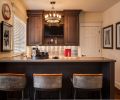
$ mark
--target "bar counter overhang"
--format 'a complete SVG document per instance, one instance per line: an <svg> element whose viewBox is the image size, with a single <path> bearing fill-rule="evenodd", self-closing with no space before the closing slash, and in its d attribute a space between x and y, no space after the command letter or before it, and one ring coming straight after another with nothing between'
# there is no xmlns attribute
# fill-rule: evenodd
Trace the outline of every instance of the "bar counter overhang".
<svg viewBox="0 0 120 100"><path fill-rule="evenodd" d="M32 74L35 73L61 73L64 75L63 78L62 99L71 99L73 94L73 89L72 84L70 79L72 78L73 73L90 73L88 74L97 73L102 73L103 75L103 80L102 97L104 99L114 99L114 78L115 64L115 60L109 59L102 57L84 57L78 58L80 57L74 58L70 58L52 59L44 59L36 60L28 59L25 57L13 57L9 58L4 58L0 59L0 73L25 73L27 77L27 88L30 92L30 100L33 100L33 79Z"/></svg>

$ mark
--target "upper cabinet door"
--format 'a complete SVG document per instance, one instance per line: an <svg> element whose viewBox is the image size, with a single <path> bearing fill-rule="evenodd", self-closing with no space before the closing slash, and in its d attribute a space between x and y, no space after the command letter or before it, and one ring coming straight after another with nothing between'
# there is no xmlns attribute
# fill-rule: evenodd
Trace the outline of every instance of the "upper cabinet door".
<svg viewBox="0 0 120 100"><path fill-rule="evenodd" d="M65 45L79 45L79 12L81 11L76 10L78 11L74 10L75 11L72 10L68 10L70 11L64 11L64 41Z"/></svg>
<svg viewBox="0 0 120 100"><path fill-rule="evenodd" d="M28 46L37 45L42 45L43 30L43 16L42 11L28 11L28 15L27 26L27 44Z"/></svg>

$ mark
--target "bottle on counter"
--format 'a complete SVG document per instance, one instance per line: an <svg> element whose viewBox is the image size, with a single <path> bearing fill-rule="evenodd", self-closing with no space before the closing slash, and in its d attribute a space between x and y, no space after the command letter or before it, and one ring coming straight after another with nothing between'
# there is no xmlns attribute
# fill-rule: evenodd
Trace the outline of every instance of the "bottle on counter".
<svg viewBox="0 0 120 100"><path fill-rule="evenodd" d="M31 54L33 60L34 58L35 60L36 54L36 48L32 48L32 56Z"/></svg>

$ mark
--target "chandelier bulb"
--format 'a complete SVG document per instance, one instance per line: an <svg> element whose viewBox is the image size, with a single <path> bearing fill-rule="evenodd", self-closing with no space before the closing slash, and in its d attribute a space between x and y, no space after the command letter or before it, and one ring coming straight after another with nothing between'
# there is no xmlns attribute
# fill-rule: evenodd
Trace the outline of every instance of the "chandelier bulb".
<svg viewBox="0 0 120 100"><path fill-rule="evenodd" d="M53 15L55 18L55 13Z"/></svg>
<svg viewBox="0 0 120 100"><path fill-rule="evenodd" d="M59 15L59 18L61 18L61 15Z"/></svg>

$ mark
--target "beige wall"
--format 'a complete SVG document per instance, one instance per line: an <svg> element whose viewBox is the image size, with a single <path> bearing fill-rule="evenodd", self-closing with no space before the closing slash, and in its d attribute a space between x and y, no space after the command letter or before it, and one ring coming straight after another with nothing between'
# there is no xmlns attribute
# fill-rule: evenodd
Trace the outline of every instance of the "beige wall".
<svg viewBox="0 0 120 100"><path fill-rule="evenodd" d="M27 18L26 8L23 2L21 1L23 0L11 0L13 3L13 11L15 15L25 22L28 20L26 20Z"/></svg>
<svg viewBox="0 0 120 100"><path fill-rule="evenodd" d="M101 23L102 21L102 13L100 12L81 12L80 15L80 23Z"/></svg>
<svg viewBox="0 0 120 100"><path fill-rule="evenodd" d="M10 20L6 21L4 20L2 16L2 12L0 12L0 22L3 21L4 21L12 25L13 25L13 16L14 14L26 23L26 19L27 17L26 12L26 8L22 2L20 1L22 0L0 0L0 11L2 11L2 4L5 3L9 4L10 7L12 12L11 15L11 16ZM13 52L3 52L5 53L1 52L0 53L0 58L3 57L10 57L14 55Z"/></svg>
<svg viewBox="0 0 120 100"><path fill-rule="evenodd" d="M116 50L115 47L116 49L115 44L116 46L115 41L116 41L115 34L115 23L119 22L120 20L120 2L118 3L104 12L103 15L103 27L113 24L114 26L113 36L114 40L113 38L114 42L113 41L114 45L114 49L104 49L102 50L103 56L108 57L106 58L111 58L117 60L116 64L115 65L115 79L116 87L120 88L120 50Z"/></svg>

